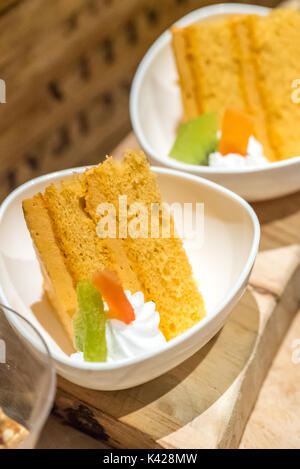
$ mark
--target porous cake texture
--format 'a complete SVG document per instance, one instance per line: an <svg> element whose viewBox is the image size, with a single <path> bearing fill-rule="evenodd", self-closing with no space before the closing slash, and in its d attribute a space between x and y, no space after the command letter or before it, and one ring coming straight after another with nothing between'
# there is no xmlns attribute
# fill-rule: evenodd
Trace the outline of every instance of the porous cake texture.
<svg viewBox="0 0 300 469"><path fill-rule="evenodd" d="M179 77L185 118L190 119L202 113L217 111L220 128L226 107L252 114L255 120L255 136L263 145L265 154L271 162L300 155L300 106L292 101L292 84L300 75L300 15L297 10L285 10L275 10L266 17L254 15L236 15L194 24L184 28L172 27L173 46Z"/></svg>
<svg viewBox="0 0 300 469"><path fill-rule="evenodd" d="M72 335L71 319L77 308L76 287L78 281L92 278L94 273L106 267L117 272L123 287L134 293L142 290L146 301L154 301L160 316L160 328L167 340L174 338L200 321L205 315L204 303L180 238L176 236L171 216L171 235L168 239L162 236L161 229L157 238L115 237L100 239L95 229L101 217L97 211L98 205L103 202L112 204L116 209L116 222L119 229L119 195L126 196L128 205L141 202L147 207L150 218L152 203L160 204L162 200L155 176L142 152L128 150L120 163L110 157L103 163L60 184L47 187L44 193L23 201L24 215L40 260L46 291L51 301L71 339Z"/></svg>

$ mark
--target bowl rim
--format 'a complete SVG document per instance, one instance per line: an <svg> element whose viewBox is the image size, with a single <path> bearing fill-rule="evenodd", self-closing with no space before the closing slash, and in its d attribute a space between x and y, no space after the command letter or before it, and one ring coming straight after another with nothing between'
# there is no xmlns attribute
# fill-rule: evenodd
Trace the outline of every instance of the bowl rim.
<svg viewBox="0 0 300 469"><path fill-rule="evenodd" d="M151 170L156 174L163 174L187 180L212 189L220 195L238 204L247 214L252 224L253 232L253 239L246 263L240 274L238 279L228 292L223 299L213 310L209 315L204 317L201 321L190 329L165 344L157 350L146 352L136 357L128 358L121 361L109 363L98 362L94 363L89 362L77 363L74 359L74 363L68 356L62 356L57 352L51 350L51 355L57 362L65 365L70 368L74 368L82 371L89 370L102 371L120 369L143 362L169 350L176 348L176 346L185 341L215 320L221 313L234 299L238 301L237 295L245 283L252 269L258 249L260 240L260 225L256 214L251 206L240 196L226 188L218 184L198 176L169 168L151 166ZM75 172L81 173L91 166L84 166L82 167L76 167L43 175L27 182L17 188L11 193L7 197L2 203L0 207L0 227L5 214L11 203L25 191L41 183L45 184L69 177ZM0 298L6 308L7 299L0 282ZM25 336L36 348L40 349L30 338ZM24 335L22 329L20 334ZM14 324L16 328L18 324Z"/></svg>
<svg viewBox="0 0 300 469"><path fill-rule="evenodd" d="M292 166L300 162L300 155L287 159L270 163L260 167L232 168L217 168L206 166L194 165L178 161L168 156L162 157L158 155L146 138L141 125L139 117L139 109L140 91L144 78L152 64L153 61L162 48L166 46L171 40L170 28L173 26L185 26L199 20L207 18L215 15L235 13L239 14L260 14L264 17L273 9L257 5L234 3L227 3L223 4L217 4L204 7L194 10L181 18L160 35L148 50L141 61L137 69L131 86L129 106L131 122L135 134L140 144L147 154L151 156L156 162L172 168L204 175L241 174L257 174L265 172L275 171L279 168Z"/></svg>

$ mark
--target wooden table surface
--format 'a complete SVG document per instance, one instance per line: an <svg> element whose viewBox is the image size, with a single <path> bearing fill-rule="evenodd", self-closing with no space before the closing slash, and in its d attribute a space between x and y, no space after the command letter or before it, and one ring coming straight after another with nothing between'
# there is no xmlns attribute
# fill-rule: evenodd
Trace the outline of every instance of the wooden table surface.
<svg viewBox="0 0 300 469"><path fill-rule="evenodd" d="M296 353L300 346L300 310L292 324L279 350L262 388L255 407L249 420L240 445L241 448L279 448L283 447L300 448L300 353ZM261 237L260 250L266 250L294 244L300 244L300 192L274 200L251 204L257 214L261 224ZM105 448L105 445L69 427L64 426L51 415L45 426L38 444L38 448ZM114 157L121 157L125 148L136 148L140 147L134 135L130 134L112 153ZM281 423L284 418L285 424L290 420L294 422L298 412L299 428L291 427L287 435L287 424L283 427ZM290 6L300 7L300 0L293 0L286 3ZM274 394L278 404L274 408ZM289 418L293 415L293 419Z"/></svg>
<svg viewBox="0 0 300 469"><path fill-rule="evenodd" d="M279 448L283 447L300 448L300 358L298 364L291 358L295 354L297 345L300 340L300 310L279 350L262 388L254 410L249 420L240 445L241 448ZM294 244L300 244L300 192L275 200L251 204L258 215L261 225L261 237L260 250L266 250ZM69 427L64 426L51 415L47 422L38 445L41 448L105 448L105 445ZM112 153L115 158L120 158L126 148L140 148L134 134L130 134ZM287 426L282 426L282 420L295 422L297 413L299 425L296 429L294 422L287 436ZM274 394L278 403L274 408ZM289 419L289 415L294 417Z"/></svg>

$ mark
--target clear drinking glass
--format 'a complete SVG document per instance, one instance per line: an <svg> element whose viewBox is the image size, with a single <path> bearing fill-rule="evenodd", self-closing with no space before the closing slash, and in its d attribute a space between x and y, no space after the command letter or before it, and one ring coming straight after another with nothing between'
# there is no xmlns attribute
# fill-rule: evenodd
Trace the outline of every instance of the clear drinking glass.
<svg viewBox="0 0 300 469"><path fill-rule="evenodd" d="M0 305L0 406L8 416L25 427L30 434L19 444L18 448L30 448L34 447L47 417L52 407L56 384L54 365L47 346L44 340L34 326L19 314L4 306ZM22 334L18 331L22 330Z"/></svg>

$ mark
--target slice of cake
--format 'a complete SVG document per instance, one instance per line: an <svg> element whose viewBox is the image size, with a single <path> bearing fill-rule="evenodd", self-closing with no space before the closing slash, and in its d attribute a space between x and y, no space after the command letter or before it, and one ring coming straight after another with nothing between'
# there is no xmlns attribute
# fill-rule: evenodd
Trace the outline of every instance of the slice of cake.
<svg viewBox="0 0 300 469"><path fill-rule="evenodd" d="M119 213L119 196L126 197L128 206L137 203L143 203L149 213L149 227L152 204L161 204L161 196L155 176L142 152L127 151L122 163L109 158L103 163L65 181L58 186L52 184L42 193L23 201L24 216L38 255L44 280L45 290L70 338L73 339L72 319L77 309L76 289L79 282L93 279L95 273L107 269L116 273L123 288L132 294L142 292L146 302L153 301L160 316L160 329L167 340L174 338L197 323L205 314L204 304L181 241L175 234L174 223L171 216L171 236L164 238L161 227L156 238L150 236L134 237L121 226L123 222ZM99 222L103 216L97 209L101 203L108 204L115 208L116 236L100 237L97 230ZM130 219L131 223L137 214L132 214ZM160 223L163 217L160 213Z"/></svg>
<svg viewBox="0 0 300 469"><path fill-rule="evenodd" d="M298 59L300 51L300 14L295 10L276 10L266 17L254 15L237 15L195 24L184 28L172 28L174 54L178 71L185 119L191 119L200 114L208 112L218 112L219 129L226 109L232 109L252 115L255 120L255 137L263 145L265 154L271 162L300 155L300 140L297 136L300 130L300 107L291 100L292 84L300 75L300 63Z"/></svg>
<svg viewBox="0 0 300 469"><path fill-rule="evenodd" d="M295 10L275 10L272 14L264 18L258 16L249 19L249 29L252 42L257 72L258 86L260 90L263 104L266 110L266 117L269 127L270 139L276 158L280 160L300 155L300 105L293 102L291 95L293 81L300 77L300 13Z"/></svg>
<svg viewBox="0 0 300 469"><path fill-rule="evenodd" d="M154 301L157 309L160 314L160 328L168 340L180 334L194 325L204 316L204 308L203 301L193 277L192 270L182 245L182 240L174 236L174 229L171 225L170 238L145 238L135 239L129 236L124 239L124 248L130 262L133 266L141 285L141 289L147 301ZM88 171L86 175L87 192L86 197L88 214L97 222L96 208L98 204L93 194L95 186L100 188L105 200L118 207L118 194L126 195L128 205L136 202L145 204L151 214L151 204L162 202L161 196L154 173L152 173L143 152L127 151L122 163L109 159L101 165Z"/></svg>
<svg viewBox="0 0 300 469"><path fill-rule="evenodd" d="M223 18L219 20L192 25L185 28L173 28L173 46L180 79L184 109L184 118L190 119L200 114L218 111L219 123L221 125L223 113L230 107L244 110L245 106L242 92L239 81L239 66L228 20Z"/></svg>

